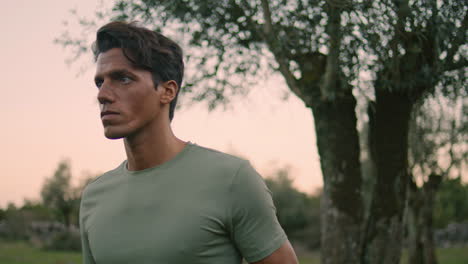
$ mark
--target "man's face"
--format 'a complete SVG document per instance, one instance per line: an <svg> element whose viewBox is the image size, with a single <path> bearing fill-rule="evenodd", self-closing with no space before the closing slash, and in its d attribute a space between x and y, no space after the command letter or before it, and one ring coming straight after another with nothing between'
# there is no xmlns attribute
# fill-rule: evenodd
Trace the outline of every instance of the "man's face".
<svg viewBox="0 0 468 264"><path fill-rule="evenodd" d="M101 107L101 118L104 128L104 133L107 138L114 139L131 136L155 124L162 114L160 101L162 89L156 89L150 72L145 70L135 68L125 56L120 48L113 48L99 55L97 59L97 65L95 79L95 83L99 90L97 97Z"/></svg>

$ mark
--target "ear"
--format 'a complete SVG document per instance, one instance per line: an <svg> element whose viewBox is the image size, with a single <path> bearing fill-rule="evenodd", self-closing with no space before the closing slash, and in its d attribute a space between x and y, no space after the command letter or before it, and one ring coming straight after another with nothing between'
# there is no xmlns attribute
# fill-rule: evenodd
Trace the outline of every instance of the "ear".
<svg viewBox="0 0 468 264"><path fill-rule="evenodd" d="M176 96L179 88L175 80L170 80L162 83L161 83L157 89L161 89L161 96L160 100L162 104L169 104Z"/></svg>

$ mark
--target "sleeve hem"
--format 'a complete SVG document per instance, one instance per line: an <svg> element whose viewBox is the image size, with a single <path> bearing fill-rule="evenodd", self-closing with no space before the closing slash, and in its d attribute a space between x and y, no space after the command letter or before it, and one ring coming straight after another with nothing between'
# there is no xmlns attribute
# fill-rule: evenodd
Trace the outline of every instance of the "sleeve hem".
<svg viewBox="0 0 468 264"><path fill-rule="evenodd" d="M287 240L287 236L284 232L280 234L267 245L264 249L259 251L255 254L250 256L244 256L245 259L250 263L254 262L259 261L269 256L275 251L281 247Z"/></svg>

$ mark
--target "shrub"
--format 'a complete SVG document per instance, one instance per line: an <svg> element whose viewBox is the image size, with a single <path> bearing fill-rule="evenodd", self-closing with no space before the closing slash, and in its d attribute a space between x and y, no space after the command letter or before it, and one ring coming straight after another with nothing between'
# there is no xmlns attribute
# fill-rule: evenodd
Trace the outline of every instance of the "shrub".
<svg viewBox="0 0 468 264"><path fill-rule="evenodd" d="M62 251L81 251L81 243L80 236L79 232L73 231L62 231L64 232L60 232L53 235L51 240L46 244L44 245L43 249L47 250Z"/></svg>

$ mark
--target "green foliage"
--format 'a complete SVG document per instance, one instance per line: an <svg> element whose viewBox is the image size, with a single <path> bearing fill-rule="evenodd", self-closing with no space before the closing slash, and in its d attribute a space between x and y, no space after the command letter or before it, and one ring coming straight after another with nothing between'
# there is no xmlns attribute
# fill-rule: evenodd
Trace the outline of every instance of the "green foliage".
<svg viewBox="0 0 468 264"><path fill-rule="evenodd" d="M311 248L318 248L320 244L320 234L319 197L310 196L297 190L292 184L293 182L289 175L289 171L285 168L284 168L277 171L273 176L266 178L266 183L272 193L273 198L277 211L277 216L280 223L290 239L299 241Z"/></svg>
<svg viewBox="0 0 468 264"><path fill-rule="evenodd" d="M442 248L436 250L437 254L437 263L444 264L464 264L468 262L468 246L463 246L465 247ZM404 251L401 259L401 263L404 264L414 264L408 262L408 255L406 251Z"/></svg>
<svg viewBox="0 0 468 264"><path fill-rule="evenodd" d="M306 102L315 91L310 90L310 81L316 82L332 73L347 83L361 81L360 74L367 70L367 76L380 72L377 89L385 89L407 93L412 96L420 95L425 91L430 91L437 82L452 83L460 80L460 76L453 75L451 71L467 67L465 31L467 24L467 9L462 1L437 0L427 1L356 1L352 3L348 1L287 1L283 0L263 1L214 1L120 0L115 2L111 10L99 10L94 20L86 20L72 13L83 28L83 34L76 38L65 32L55 42L72 49L77 57L87 51L90 43L86 38L97 26L111 20L137 20L154 29L168 34L190 50L187 57L188 69L196 67L197 71L189 71L186 85L182 91L192 95L191 100L208 102L211 108L221 103L227 103L233 96L246 93L245 89L258 81L259 72L280 72L285 78L289 88ZM337 29L332 29L330 19L338 13L340 22ZM337 65L328 68L338 72L324 74L325 65L332 63ZM330 38L337 38L338 50L332 47Z"/></svg>
<svg viewBox="0 0 468 264"><path fill-rule="evenodd" d="M4 221L6 218L6 211L1 208L0 209L0 222Z"/></svg>
<svg viewBox="0 0 468 264"><path fill-rule="evenodd" d="M54 234L50 242L45 245L44 245L43 249L51 251L81 251L81 241L80 234L77 232L68 231L65 231Z"/></svg>
<svg viewBox="0 0 468 264"><path fill-rule="evenodd" d="M30 246L24 242L6 242L0 240L0 264L53 264L82 264L82 259L81 254L76 252L64 252L44 251Z"/></svg>
<svg viewBox="0 0 468 264"><path fill-rule="evenodd" d="M10 208L6 210L6 214L4 225L5 230L0 233L1 238L8 240L25 240L28 238L27 231L27 226L31 219L30 218L31 216L19 210L14 209Z"/></svg>
<svg viewBox="0 0 468 264"><path fill-rule="evenodd" d="M53 211L52 209L47 207L43 204L38 201L26 200L25 200L22 206L19 210L26 212L29 212L30 214L35 215L34 220L39 221L43 221L52 220L54 216Z"/></svg>
<svg viewBox="0 0 468 264"><path fill-rule="evenodd" d="M428 175L432 174L436 174L444 178L451 177L461 177L463 169L467 162L466 149L466 144L468 137L466 133L467 115L464 114L465 108L463 100L468 94L468 90L464 89L461 84L453 84L451 91L440 86L436 87L434 93L426 96L424 100L415 105L410 123L409 138L409 163L410 171L413 176L415 181L420 183L428 180Z"/></svg>
<svg viewBox="0 0 468 264"><path fill-rule="evenodd" d="M50 209L45 207L37 202L26 200L24 204L21 208L17 208L14 204L9 204L6 210L4 210L4 230L0 233L0 237L4 239L11 240L27 240L29 237L29 226L31 222L36 221L44 221L51 220L53 215Z"/></svg>
<svg viewBox="0 0 468 264"><path fill-rule="evenodd" d="M417 191L424 192L430 189L435 192L434 219L435 228L445 228L450 222L468 221L468 187L460 181L467 161L466 150L467 135L466 130L467 117L464 113L465 109L463 100L467 95L467 90L462 88L461 84L452 84L450 89L438 86L432 95L426 96L425 100L415 106L410 124L409 143L409 167L414 182L424 186ZM432 174L441 177L442 182L440 186L430 186L428 176ZM426 200L432 199L433 193L427 193Z"/></svg>
<svg viewBox="0 0 468 264"><path fill-rule="evenodd" d="M75 187L71 186L71 175L69 161L61 161L53 176L45 181L41 193L43 199L42 203L39 201L25 200L22 206L18 207L11 203L8 204L6 210L0 209L0 238L8 240L25 240L29 241L39 248L43 248L51 250L80 250L81 244L79 234L76 227L78 226L78 215L81 191L96 175L88 173L79 186ZM55 221L61 221L65 226L57 222Z"/></svg>
<svg viewBox="0 0 468 264"><path fill-rule="evenodd" d="M0 241L0 264L22 264L26 263L31 264L42 264L46 263L65 264L78 264L82 263L82 258L80 253L72 252L65 252L43 251L29 246L25 243L13 242L15 243ZM468 248L466 247L446 248L437 250L438 260L440 264L463 264L468 262ZM317 252L307 252L298 255L299 261L300 264L319 264L320 260ZM407 264L407 254L404 253L402 259L402 264Z"/></svg>
<svg viewBox="0 0 468 264"><path fill-rule="evenodd" d="M460 80L459 77L453 76L452 71L463 68L467 66L466 54L467 50L466 41L466 29L468 21L466 5L461 1L444 0L440 1L414 1L403 0L399 1L372 1L371 5L364 10L357 25L360 33L364 39L366 52L375 56L376 62L369 65L372 71L379 74L377 89L386 89L398 93L406 93L411 99L416 99L426 92L432 92L437 84L444 83L444 88Z"/></svg>
<svg viewBox="0 0 468 264"><path fill-rule="evenodd" d="M56 208L60 207L64 202L70 198L71 187L70 184L71 176L70 165L68 161L64 160L59 163L57 168L52 177L47 179L42 187L41 194L44 204L49 205Z"/></svg>
<svg viewBox="0 0 468 264"><path fill-rule="evenodd" d="M56 211L59 215L59 219L69 226L72 220L72 214L78 212L79 204L79 194L71 185L71 170L69 161L63 159L59 164L52 177L47 179L42 187L41 194L44 205Z"/></svg>
<svg viewBox="0 0 468 264"><path fill-rule="evenodd" d="M459 178L455 179L449 179L442 182L440 189L436 197L434 217L434 223L436 228L445 228L449 223L454 222L464 222L468 221L468 184L463 184Z"/></svg>

